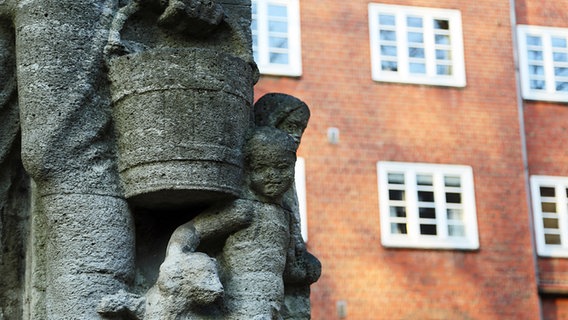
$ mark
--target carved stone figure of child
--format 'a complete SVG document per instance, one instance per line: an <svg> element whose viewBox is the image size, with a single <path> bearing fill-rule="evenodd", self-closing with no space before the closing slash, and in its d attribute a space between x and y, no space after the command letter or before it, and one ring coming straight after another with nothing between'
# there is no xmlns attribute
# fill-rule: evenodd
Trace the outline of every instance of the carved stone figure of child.
<svg viewBox="0 0 568 320"><path fill-rule="evenodd" d="M221 278L225 291L225 303L227 310L227 319L280 319L281 308L284 298L284 288L283 277L286 261L286 254L290 239L290 215L282 206L282 196L293 184L296 145L292 138L281 130L269 127L258 127L248 142L246 148L245 162L246 172L246 185L242 201L247 201L252 218L249 226L236 232L229 236L218 259L221 271Z"/></svg>
<svg viewBox="0 0 568 320"><path fill-rule="evenodd" d="M189 222L177 228L170 238L165 259L161 266L157 282L146 294L144 303L140 304L140 297L123 292L105 298L99 306L99 312L108 316L127 315L136 319L156 320L179 319L282 319L281 311L284 300L284 287L283 276L286 265L286 255L290 241L290 213L282 207L282 197L293 183L296 146L294 139L281 130L270 127L260 127L255 129L245 148L245 184L242 197L226 204L212 207Z"/></svg>
<svg viewBox="0 0 568 320"><path fill-rule="evenodd" d="M290 245L288 246L286 268L284 273L285 301L282 311L284 319L304 320L310 318L310 284L316 282L321 273L321 264L316 257L308 252L301 234L301 226L298 200L294 184L283 196L283 207L290 211ZM310 116L310 110L304 102L290 95L279 93L269 93L260 98L254 106L255 122L256 126L269 126L279 129L288 134L293 138L298 149L304 130L305 130Z"/></svg>

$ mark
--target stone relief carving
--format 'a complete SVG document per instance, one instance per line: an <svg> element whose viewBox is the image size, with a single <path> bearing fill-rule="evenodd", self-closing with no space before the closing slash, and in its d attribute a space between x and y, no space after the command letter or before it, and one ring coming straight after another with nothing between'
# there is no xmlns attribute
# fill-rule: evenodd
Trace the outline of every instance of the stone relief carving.
<svg viewBox="0 0 568 320"><path fill-rule="evenodd" d="M259 75L252 58L250 27L250 0L134 0L130 1L92 0L0 1L0 247L12 249L0 251L0 270L7 275L0 283L0 319L309 319L309 286L319 278L322 265L307 250L301 235L297 199L293 183L293 168L298 146L310 114L302 101L284 94L268 94L253 105L253 86Z"/></svg>

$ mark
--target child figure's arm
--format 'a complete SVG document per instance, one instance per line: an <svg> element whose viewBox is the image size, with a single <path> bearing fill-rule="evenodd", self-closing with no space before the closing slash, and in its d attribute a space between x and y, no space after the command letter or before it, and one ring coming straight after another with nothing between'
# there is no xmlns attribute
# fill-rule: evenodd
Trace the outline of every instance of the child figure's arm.
<svg viewBox="0 0 568 320"><path fill-rule="evenodd" d="M125 6L119 9L114 18L109 33L109 37L108 42L104 49L106 54L120 54L127 53L127 50L123 43L122 43L120 34L126 22L130 17L141 9L141 0L132 0Z"/></svg>
<svg viewBox="0 0 568 320"><path fill-rule="evenodd" d="M180 252L194 252L201 242L226 237L233 233L250 225L253 217L253 212L246 204L249 202L245 200L235 200L228 205L221 207L215 207L200 214L192 220L178 227L173 233L168 244L167 253Z"/></svg>
<svg viewBox="0 0 568 320"><path fill-rule="evenodd" d="M165 28L184 34L196 36L203 36L208 34L214 30L223 20L225 14L222 6L216 3L212 0L169 0L165 10L158 20L158 25Z"/></svg>
<svg viewBox="0 0 568 320"><path fill-rule="evenodd" d="M168 29L181 33L197 36L202 36L207 34L214 30L223 20L224 16L224 10L220 5L211 0L159 0L159 6L149 5L157 0L130 0L127 5L118 10L113 20L109 33L108 43L104 49L106 54L121 54L128 53L128 51L122 42L120 34L127 20L133 15L142 9L145 5L149 7L161 7L164 11L159 17L157 22L159 26Z"/></svg>

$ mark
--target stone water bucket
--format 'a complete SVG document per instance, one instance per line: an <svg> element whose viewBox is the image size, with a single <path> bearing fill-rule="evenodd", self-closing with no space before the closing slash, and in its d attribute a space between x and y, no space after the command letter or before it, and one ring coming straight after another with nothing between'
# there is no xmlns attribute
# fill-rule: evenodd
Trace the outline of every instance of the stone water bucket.
<svg viewBox="0 0 568 320"><path fill-rule="evenodd" d="M131 204L151 208L180 208L188 204L209 203L239 194L242 176L243 154L242 148L248 128L252 123L253 75L251 66L241 59L222 52L200 48L181 49L154 49L140 53L125 55L112 59L109 64L114 117L118 143L119 170L127 198Z"/></svg>

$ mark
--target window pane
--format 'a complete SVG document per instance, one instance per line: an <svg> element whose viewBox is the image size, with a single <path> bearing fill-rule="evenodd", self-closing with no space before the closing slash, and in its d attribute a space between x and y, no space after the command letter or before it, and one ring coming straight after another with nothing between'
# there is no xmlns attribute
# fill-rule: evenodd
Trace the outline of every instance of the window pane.
<svg viewBox="0 0 568 320"><path fill-rule="evenodd" d="M382 25L390 25L394 26L395 24L395 19L394 15L380 14L379 17L379 24Z"/></svg>
<svg viewBox="0 0 568 320"><path fill-rule="evenodd" d="M421 17L407 17L407 26L410 27L422 28L423 24L422 19Z"/></svg>
<svg viewBox="0 0 568 320"><path fill-rule="evenodd" d="M465 227L462 225L448 225L448 234L449 236L458 237L464 237L465 235Z"/></svg>
<svg viewBox="0 0 568 320"><path fill-rule="evenodd" d="M544 75L544 67L539 65L529 65L529 73L532 75Z"/></svg>
<svg viewBox="0 0 568 320"><path fill-rule="evenodd" d="M435 42L436 44L440 44L449 45L450 43L450 37L447 35L435 35Z"/></svg>
<svg viewBox="0 0 568 320"><path fill-rule="evenodd" d="M530 50L528 52L528 59L531 60L541 61L543 60L543 56L542 51Z"/></svg>
<svg viewBox="0 0 568 320"><path fill-rule="evenodd" d="M258 27L257 26L257 22L256 20L252 20L251 25L251 29L253 32L257 31Z"/></svg>
<svg viewBox="0 0 568 320"><path fill-rule="evenodd" d="M381 47L380 45L381 53L382 55L387 56L396 56L397 54L397 47L395 46L388 46L382 45Z"/></svg>
<svg viewBox="0 0 568 320"><path fill-rule="evenodd" d="M389 200L396 200L401 201L405 200L405 192L402 190L389 190Z"/></svg>
<svg viewBox="0 0 568 320"><path fill-rule="evenodd" d="M287 22L281 21L269 21L268 25L270 33L271 32L280 32L284 33L287 32L288 29Z"/></svg>
<svg viewBox="0 0 568 320"><path fill-rule="evenodd" d="M568 62L568 54L566 53L554 52L553 55L553 60L557 62Z"/></svg>
<svg viewBox="0 0 568 320"><path fill-rule="evenodd" d="M269 46L272 48L288 49L288 38L284 37L270 37L269 40Z"/></svg>
<svg viewBox="0 0 568 320"><path fill-rule="evenodd" d="M424 58L425 56L425 51L423 48L419 48L409 47L409 57L414 58Z"/></svg>
<svg viewBox="0 0 568 320"><path fill-rule="evenodd" d="M553 187L540 187L540 195L543 197L555 197L555 188Z"/></svg>
<svg viewBox="0 0 568 320"><path fill-rule="evenodd" d="M404 174L400 173L388 173L388 183L391 184L404 184Z"/></svg>
<svg viewBox="0 0 568 320"><path fill-rule="evenodd" d="M436 71L437 75L451 75L452 73L452 67L448 65L437 65L436 67Z"/></svg>
<svg viewBox="0 0 568 320"><path fill-rule="evenodd" d="M566 38L561 38L553 37L552 36L551 41L553 47L562 48L566 48L567 45Z"/></svg>
<svg viewBox="0 0 568 320"><path fill-rule="evenodd" d="M544 218L543 220L544 228L553 229L557 229L559 228L559 224L558 219L548 218Z"/></svg>
<svg viewBox="0 0 568 320"><path fill-rule="evenodd" d="M386 71L398 71L397 68L397 62L391 61L382 61L381 64L381 70Z"/></svg>
<svg viewBox="0 0 568 320"><path fill-rule="evenodd" d="M391 223L391 233L394 234L407 234L407 228L406 224L400 223Z"/></svg>
<svg viewBox="0 0 568 320"><path fill-rule="evenodd" d="M417 63L410 63L409 65L409 69L410 73L414 73L425 74L426 72L426 68L425 64Z"/></svg>
<svg viewBox="0 0 568 320"><path fill-rule="evenodd" d="M449 50L436 50L436 59L441 60L451 60L451 51Z"/></svg>
<svg viewBox="0 0 568 320"><path fill-rule="evenodd" d="M449 203L461 203L461 193L446 193L446 202Z"/></svg>
<svg viewBox="0 0 568 320"><path fill-rule="evenodd" d="M380 30L380 39L383 40L392 41L396 41L396 33L395 31L385 30Z"/></svg>
<svg viewBox="0 0 568 320"><path fill-rule="evenodd" d="M420 234L425 235L435 235L437 234L436 225L434 224L421 224L420 227Z"/></svg>
<svg viewBox="0 0 568 320"><path fill-rule="evenodd" d="M434 29L447 30L449 30L449 21L447 20L441 20L435 19L434 22Z"/></svg>
<svg viewBox="0 0 568 320"><path fill-rule="evenodd" d="M432 186L433 184L433 179L432 175L430 175L418 174L416 178L417 180L417 184L420 185Z"/></svg>
<svg viewBox="0 0 568 320"><path fill-rule="evenodd" d="M460 187L461 185L461 181L459 176L445 176L444 178L444 182L445 186L450 187Z"/></svg>
<svg viewBox="0 0 568 320"><path fill-rule="evenodd" d="M541 208L542 212L555 213L556 213L556 203L544 202L541 203Z"/></svg>
<svg viewBox="0 0 568 320"><path fill-rule="evenodd" d="M436 213L435 208L421 208L423 207L419 208L419 216L420 218L431 219L435 219L436 217Z"/></svg>
<svg viewBox="0 0 568 320"><path fill-rule="evenodd" d="M409 43L423 43L424 41L423 33L417 32L408 32L407 38Z"/></svg>
<svg viewBox="0 0 568 320"><path fill-rule="evenodd" d="M253 1L251 4L252 15L256 15L257 13L257 5L256 1Z"/></svg>
<svg viewBox="0 0 568 320"><path fill-rule="evenodd" d="M560 91L564 92L568 91L568 82L556 82L556 91Z"/></svg>
<svg viewBox="0 0 568 320"><path fill-rule="evenodd" d="M252 43L253 47L257 47L258 45L258 36L254 35L252 37Z"/></svg>
<svg viewBox="0 0 568 320"><path fill-rule="evenodd" d="M552 234L545 234L545 243L549 245L559 245L561 244L561 240L560 235Z"/></svg>
<svg viewBox="0 0 568 320"><path fill-rule="evenodd" d="M447 209L447 219L450 220L460 220L460 222L463 218L463 211L460 209Z"/></svg>
<svg viewBox="0 0 568 320"><path fill-rule="evenodd" d="M555 76L568 76L568 68L556 67L555 69L554 67L554 72Z"/></svg>
<svg viewBox="0 0 568 320"><path fill-rule="evenodd" d="M270 56L269 61L270 59L270 63L281 64L287 64L289 63L288 54L284 53L271 53Z"/></svg>
<svg viewBox="0 0 568 320"><path fill-rule="evenodd" d="M434 193L429 191L418 191L418 201L425 202L434 202Z"/></svg>
<svg viewBox="0 0 568 320"><path fill-rule="evenodd" d="M392 206L390 208L390 216L393 217L406 217L406 207Z"/></svg>
<svg viewBox="0 0 568 320"><path fill-rule="evenodd" d="M276 5L269 5L268 8L268 15L272 17L287 17L287 8L286 6Z"/></svg>
<svg viewBox="0 0 568 320"><path fill-rule="evenodd" d="M531 79L530 84L531 89L540 90L545 90L546 86L545 85L545 81L543 80L532 80Z"/></svg>
<svg viewBox="0 0 568 320"><path fill-rule="evenodd" d="M542 45L542 41L540 36L535 36L527 35L526 39L527 43L527 45L536 46L540 46Z"/></svg>

